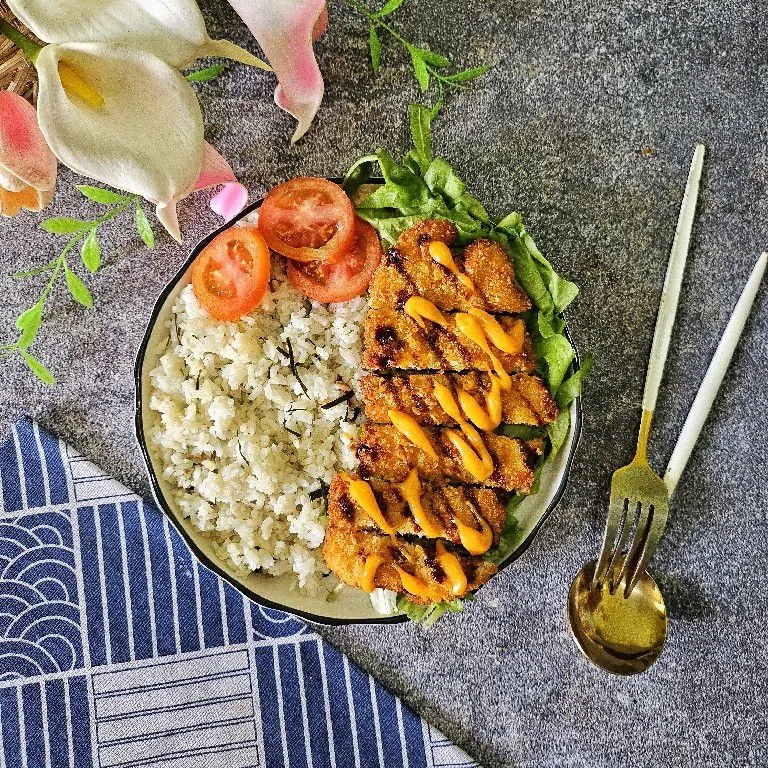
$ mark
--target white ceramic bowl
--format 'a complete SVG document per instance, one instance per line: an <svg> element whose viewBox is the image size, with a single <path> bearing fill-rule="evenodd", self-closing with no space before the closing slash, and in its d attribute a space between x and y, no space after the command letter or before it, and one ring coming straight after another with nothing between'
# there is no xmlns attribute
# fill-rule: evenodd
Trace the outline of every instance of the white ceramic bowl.
<svg viewBox="0 0 768 768"><path fill-rule="evenodd" d="M138 353L135 368L135 427L156 503L169 518L199 560L250 599L265 606L282 610L322 624L375 623L390 623L407 620L403 615L383 616L374 610L367 595L359 589L344 589L330 602L323 595L309 597L292 588L293 578L289 575L277 577L256 573L243 574L216 556L209 539L182 515L174 501L171 487L163 477L163 464L144 434L144 424L149 422L150 372L156 366L170 331L172 308L179 294L190 281L190 267L198 253L216 236L236 222L229 222L200 242L158 298ZM555 460L546 464L542 474L539 492L523 501L515 513L521 527L519 544L501 566L500 570L514 562L529 547L543 523L556 506L565 490L581 427L581 406L578 398L571 406L571 424L568 437ZM245 209L236 220L243 218L258 208L260 201Z"/></svg>

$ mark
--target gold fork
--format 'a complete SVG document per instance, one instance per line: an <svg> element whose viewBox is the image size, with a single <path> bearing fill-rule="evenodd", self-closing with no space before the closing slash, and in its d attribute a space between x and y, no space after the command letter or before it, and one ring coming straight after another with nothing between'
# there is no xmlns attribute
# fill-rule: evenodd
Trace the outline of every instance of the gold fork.
<svg viewBox="0 0 768 768"><path fill-rule="evenodd" d="M630 464L617 470L612 479L608 518L601 551L594 574L594 585L602 585L607 577L611 594L624 582L624 596L628 597L641 575L662 534L667 522L669 493L664 481L652 470L647 459L647 444L676 314L695 212L704 157L704 145L698 144L693 157L666 274L658 312L646 378L641 421L635 457Z"/></svg>

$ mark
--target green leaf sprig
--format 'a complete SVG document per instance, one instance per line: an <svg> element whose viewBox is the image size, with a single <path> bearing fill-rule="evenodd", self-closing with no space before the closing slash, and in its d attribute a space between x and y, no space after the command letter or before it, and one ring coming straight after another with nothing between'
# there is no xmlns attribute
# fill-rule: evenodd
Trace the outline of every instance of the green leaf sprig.
<svg viewBox="0 0 768 768"><path fill-rule="evenodd" d="M200 83L212 81L221 75L227 67L226 63L222 63L192 71L184 75L188 81Z"/></svg>
<svg viewBox="0 0 768 768"><path fill-rule="evenodd" d="M153 249L155 242L153 230L142 208L138 196L119 194L103 188L87 185L81 185L76 188L89 200L107 207L105 214L91 220L86 220L64 217L55 217L44 220L40 226L48 233L70 237L58 257L46 264L16 273L12 277L22 279L48 274L49 278L36 302L17 317L15 326L19 334L15 342L0 344L0 356L20 355L29 369L39 380L48 385L55 384L55 377L29 350L36 339L42 323L45 305L54 287L62 276L71 296L80 304L89 309L93 307L93 297L85 283L74 270L70 261L72 252L79 244L81 261L88 272L94 275L100 267L102 260L98 236L99 227L129 209L133 209L136 228L144 244Z"/></svg>
<svg viewBox="0 0 768 768"><path fill-rule="evenodd" d="M347 0L350 6L364 16L368 23L368 39L371 65L375 75L380 70L382 51L381 32L393 39L403 47L409 56L415 78L422 92L426 93L433 84L437 84L438 96L432 110L432 117L437 114L443 104L445 88L462 89L472 81L485 74L489 69L488 65L475 66L459 70L447 56L426 47L419 46L407 40L390 24L388 18L404 4L405 0L388 0L378 11L371 11L359 0Z"/></svg>

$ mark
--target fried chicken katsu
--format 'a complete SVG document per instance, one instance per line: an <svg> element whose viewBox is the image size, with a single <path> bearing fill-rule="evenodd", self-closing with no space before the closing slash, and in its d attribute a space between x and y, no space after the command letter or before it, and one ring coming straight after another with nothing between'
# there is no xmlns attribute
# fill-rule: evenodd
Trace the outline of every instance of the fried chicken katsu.
<svg viewBox="0 0 768 768"><path fill-rule="evenodd" d="M484 555L499 543L511 494L530 493L535 481L535 468L544 450L544 439L521 440L496 433L501 423L543 427L557 419L559 409L541 379L535 376L536 360L522 314L532 308L529 297L516 285L513 263L499 245L488 240L477 240L462 250L455 247L457 232L452 222L425 219L404 232L376 270L370 286L371 307L364 323L363 366L370 372L360 381L366 419L355 445L357 474L339 473L330 486L328 504L329 523L322 552L328 567L345 583L369 591L381 588L404 594L414 603L437 603L461 597L486 582L497 569Z"/></svg>
<svg viewBox="0 0 768 768"><path fill-rule="evenodd" d="M483 371L493 371L493 362L484 350L457 329L457 313L445 314L446 328L431 322L423 329L416 320L395 307L371 309L365 319L363 365L367 370L419 370L462 371L471 369ZM523 329L523 347L517 354L508 354L500 350L493 352L506 372L532 372L535 368L535 358L527 332ZM523 321L513 317L501 316L497 320L506 333L513 333Z"/></svg>
<svg viewBox="0 0 768 768"><path fill-rule="evenodd" d="M466 467L448 433L457 431L440 428L425 428L425 432L434 449L437 459L412 443L391 424L374 424L369 422L363 425L356 452L360 474L364 479L375 478L393 482L403 482L413 468L417 468L420 478L425 482L450 482L470 484L478 484L477 480ZM534 481L533 465L541 447L539 441L524 441L491 433L482 435L482 440L493 460L493 472L483 484L505 490L529 493Z"/></svg>
<svg viewBox="0 0 768 768"><path fill-rule="evenodd" d="M468 373L406 374L383 376L370 374L363 377L360 383L364 400L366 419L376 423L389 423L388 410L397 409L411 415L421 424L431 426L455 426L455 419L446 413L435 396L435 382L449 387L456 391L462 390L481 403L491 390L491 382L488 373L473 372ZM535 426L544 426L551 423L557 418L558 410L553 398L540 378L526 374L511 375L511 389L501 392L501 418L504 423Z"/></svg>
<svg viewBox="0 0 768 768"><path fill-rule="evenodd" d="M457 234L455 226L450 221L436 219L423 221L408 229L387 252L371 283L370 292L372 307L378 309L401 305L412 296L424 297L442 310L465 310L475 307L494 313L518 313L528 311L531 307L530 298L515 285L513 264L500 245L488 240L478 240L468 245L462 254L451 254L455 272L444 264L436 261L430 253L436 242L451 246L455 243Z"/></svg>
<svg viewBox="0 0 768 768"><path fill-rule="evenodd" d="M392 529L397 536L446 539L458 545L462 545L462 531L467 541L466 531L481 529L480 519L488 524L491 545L497 544L505 522L507 494L497 489L471 486L427 485L420 489L420 507L414 511L408 501L408 489L397 484L378 480L369 481L383 520L374 519L349 493L350 483L359 480L359 476L339 474L334 479L329 490L328 513L330 521L344 519L355 528L387 533Z"/></svg>
<svg viewBox="0 0 768 768"><path fill-rule="evenodd" d="M323 547L323 555L326 563L343 582L354 587L362 586L367 591L380 588L407 594L412 602L422 604L450 601L474 591L488 581L497 570L496 566L488 560L469 556L459 548L447 548L441 540L427 540L419 543L359 529L343 521L329 522Z"/></svg>

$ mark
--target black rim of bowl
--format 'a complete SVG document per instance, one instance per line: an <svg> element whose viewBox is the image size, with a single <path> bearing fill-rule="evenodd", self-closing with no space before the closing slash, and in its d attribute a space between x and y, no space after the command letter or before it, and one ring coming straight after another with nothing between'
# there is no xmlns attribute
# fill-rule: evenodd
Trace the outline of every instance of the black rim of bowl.
<svg viewBox="0 0 768 768"><path fill-rule="evenodd" d="M138 351L134 368L135 400L135 433L150 482L152 493L157 505L168 518L197 559L206 567L250 600L259 605L296 616L320 625L335 626L354 624L394 624L408 621L408 617L404 614L366 618L338 618L318 615L275 602L255 592L235 579L205 554L185 528L181 525L162 492L145 439L142 411L143 394L142 373L150 338L158 318L170 295L200 252L217 236L260 207L263 198L246 207L235 217L218 228L200 241L165 287L154 304L145 333ZM581 431L582 419L581 397L575 400L575 414L572 425L573 437L564 469L558 486L550 502L528 535L505 561L499 565L497 574L517 560L527 551L541 528L558 504L566 490ZM580 359L577 350L573 366L574 372L580 368ZM573 344L567 327L564 332Z"/></svg>

